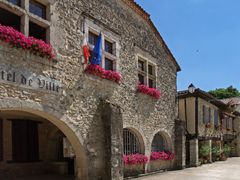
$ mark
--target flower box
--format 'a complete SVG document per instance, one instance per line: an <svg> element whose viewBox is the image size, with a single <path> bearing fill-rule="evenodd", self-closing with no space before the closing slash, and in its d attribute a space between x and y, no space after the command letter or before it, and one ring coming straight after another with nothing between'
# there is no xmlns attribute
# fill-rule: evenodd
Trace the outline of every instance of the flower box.
<svg viewBox="0 0 240 180"><path fill-rule="evenodd" d="M140 174L144 174L145 170L145 165L148 161L148 157L142 154L138 154L138 153L136 154L125 155L123 156L124 168L124 177L136 176L136 175Z"/></svg>
<svg viewBox="0 0 240 180"><path fill-rule="evenodd" d="M174 162L173 160L167 160L169 161L159 159L159 160L150 161L148 165L148 172L152 172L161 171L161 170L163 171L168 170L173 168Z"/></svg>
<svg viewBox="0 0 240 180"><path fill-rule="evenodd" d="M173 160L175 155L173 153L169 152L162 151L160 152L152 152L150 158L151 161L160 160L158 159L168 161L170 160Z"/></svg>
<svg viewBox="0 0 240 180"><path fill-rule="evenodd" d="M49 44L48 44L41 40L33 38L34 37L26 37L23 33L19 32L11 27L5 26L4 26L0 24L0 40L8 44L13 47L17 48L21 48L41 57L47 58L49 59L53 59L55 58L55 54L53 53L52 46Z"/></svg>
<svg viewBox="0 0 240 180"><path fill-rule="evenodd" d="M205 126L207 128L211 128L211 123L206 123Z"/></svg>
<svg viewBox="0 0 240 180"><path fill-rule="evenodd" d="M86 73L94 75L99 77L105 79L112 81L119 84L121 80L121 75L117 72L109 70L106 70L102 68L102 67L98 65L94 65L90 64L90 66L89 64L85 70Z"/></svg>
<svg viewBox="0 0 240 180"><path fill-rule="evenodd" d="M150 96L156 99L159 99L161 95L160 91L156 90L158 89L153 88L149 88L148 86L141 84L139 84L137 88L137 92L138 92L149 95Z"/></svg>

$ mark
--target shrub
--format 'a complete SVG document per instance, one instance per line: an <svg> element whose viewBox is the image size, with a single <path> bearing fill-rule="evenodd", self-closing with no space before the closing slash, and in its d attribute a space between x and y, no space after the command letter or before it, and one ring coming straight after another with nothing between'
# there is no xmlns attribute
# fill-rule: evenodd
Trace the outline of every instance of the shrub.
<svg viewBox="0 0 240 180"><path fill-rule="evenodd" d="M150 160L154 160L152 161L157 160L161 160L159 159L164 160L173 160L175 155L173 153L169 152L161 151L163 152L153 152L151 153Z"/></svg>
<svg viewBox="0 0 240 180"><path fill-rule="evenodd" d="M225 157L229 157L229 156L231 152L231 147L229 145L225 144L223 148L223 153L227 156Z"/></svg>
<svg viewBox="0 0 240 180"><path fill-rule="evenodd" d="M124 155L123 157L123 161L125 165L129 165L140 164L146 164L148 161L148 157L142 154L137 153L137 154Z"/></svg>
<svg viewBox="0 0 240 180"><path fill-rule="evenodd" d="M203 144L200 146L199 153L201 158L208 158L209 154L210 154L210 150L211 150L209 145L207 144Z"/></svg>

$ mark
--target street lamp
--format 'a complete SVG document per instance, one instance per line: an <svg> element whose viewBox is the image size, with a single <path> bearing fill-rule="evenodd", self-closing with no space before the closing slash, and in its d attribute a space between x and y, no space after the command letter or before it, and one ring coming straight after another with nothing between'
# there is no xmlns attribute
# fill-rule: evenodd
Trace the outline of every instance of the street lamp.
<svg viewBox="0 0 240 180"><path fill-rule="evenodd" d="M191 83L188 88L188 90L190 93L194 93L196 89L196 87Z"/></svg>

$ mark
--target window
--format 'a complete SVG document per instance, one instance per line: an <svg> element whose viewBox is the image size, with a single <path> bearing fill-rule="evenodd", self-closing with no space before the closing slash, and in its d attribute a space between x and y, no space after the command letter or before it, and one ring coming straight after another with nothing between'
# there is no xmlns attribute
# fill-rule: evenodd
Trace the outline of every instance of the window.
<svg viewBox="0 0 240 180"><path fill-rule="evenodd" d="M88 40L89 44L93 45L93 47L96 43L98 37L99 36L91 32L89 32L88 36Z"/></svg>
<svg viewBox="0 0 240 180"><path fill-rule="evenodd" d="M129 130L128 129L124 129L123 132L123 136L124 154L127 155L132 154L141 153L140 150L141 152L140 148L140 144L137 138L134 133L133 133Z"/></svg>
<svg viewBox="0 0 240 180"><path fill-rule="evenodd" d="M218 110L214 110L214 126L217 127L218 127L218 123L219 115Z"/></svg>
<svg viewBox="0 0 240 180"><path fill-rule="evenodd" d="M0 8L0 23L1 25L13 27L15 30L20 31L21 23L21 17L18 16L4 9Z"/></svg>
<svg viewBox="0 0 240 180"><path fill-rule="evenodd" d="M37 39L42 39L40 40L46 41L46 29L32 22L29 22L29 36L31 36Z"/></svg>
<svg viewBox="0 0 240 180"><path fill-rule="evenodd" d="M21 6L21 0L9 0L7 1L15 5L20 6Z"/></svg>
<svg viewBox="0 0 240 180"><path fill-rule="evenodd" d="M105 58L105 70L112 70L113 72L113 61L107 58Z"/></svg>
<svg viewBox="0 0 240 180"><path fill-rule="evenodd" d="M49 27L50 22L45 22L38 18L29 14L28 12L30 12L44 19L46 19L46 17L51 8L47 8L48 5L44 5L38 2L42 2L39 0L24 0L26 1L18 0L7 0L7 1L20 7L20 8L5 6L0 7L0 24L5 26L9 26L20 32L20 31L26 36L32 36L38 39L40 39L44 41L49 43L50 39L49 40L50 31L47 31ZM29 6L24 6L26 5L20 6L23 4L29 4ZM25 20L27 19L31 19L29 21ZM49 21L51 17L49 15ZM47 2L49 1L45 1L43 2Z"/></svg>
<svg viewBox="0 0 240 180"><path fill-rule="evenodd" d="M156 134L154 137L151 147L152 150L150 151L155 152L160 152L166 150L166 142L164 138L164 137L159 134Z"/></svg>
<svg viewBox="0 0 240 180"><path fill-rule="evenodd" d="M39 159L39 152L38 133L38 123L33 121L23 120L13 120L12 123L12 151L13 161L16 162L31 162L38 161Z"/></svg>
<svg viewBox="0 0 240 180"><path fill-rule="evenodd" d="M114 49L116 45L116 42L114 41L104 39L106 38L103 32L102 35L102 43L104 46L103 52L102 55L102 62L101 66L106 70L116 71L116 61L117 59L116 52L114 52ZM93 32L96 32L89 31L88 34L88 41L90 48L91 53L94 48L94 44L95 46L98 36L99 35ZM91 56L90 59L91 61Z"/></svg>
<svg viewBox="0 0 240 180"><path fill-rule="evenodd" d="M3 122L1 118L0 120L0 161L4 160L3 159Z"/></svg>
<svg viewBox="0 0 240 180"><path fill-rule="evenodd" d="M44 19L46 19L46 6L45 6L42 4L36 1L30 0L29 5L29 11L34 14Z"/></svg>
<svg viewBox="0 0 240 180"><path fill-rule="evenodd" d="M147 61L145 61L141 59L139 59L138 62L138 80L140 84L144 84L151 88L156 88L156 81L155 70L155 66L151 64Z"/></svg>
<svg viewBox="0 0 240 180"><path fill-rule="evenodd" d="M110 41L105 40L105 52L109 52L107 53L113 54L113 43L109 42Z"/></svg>

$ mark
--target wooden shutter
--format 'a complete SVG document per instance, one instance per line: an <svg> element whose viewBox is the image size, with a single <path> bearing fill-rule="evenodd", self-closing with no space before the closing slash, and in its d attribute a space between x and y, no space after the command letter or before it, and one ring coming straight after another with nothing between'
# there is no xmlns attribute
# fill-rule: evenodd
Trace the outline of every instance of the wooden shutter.
<svg viewBox="0 0 240 180"><path fill-rule="evenodd" d="M210 107L209 106L208 115L208 122L211 123L212 119L212 111Z"/></svg>
<svg viewBox="0 0 240 180"><path fill-rule="evenodd" d="M205 125L206 121L206 108L203 104L203 122Z"/></svg>
<svg viewBox="0 0 240 180"><path fill-rule="evenodd" d="M219 114L218 116L218 110L215 110L214 113L214 126L217 127L218 125L218 118Z"/></svg>
<svg viewBox="0 0 240 180"><path fill-rule="evenodd" d="M0 161L4 160L3 159L3 122L1 118L0 120Z"/></svg>

